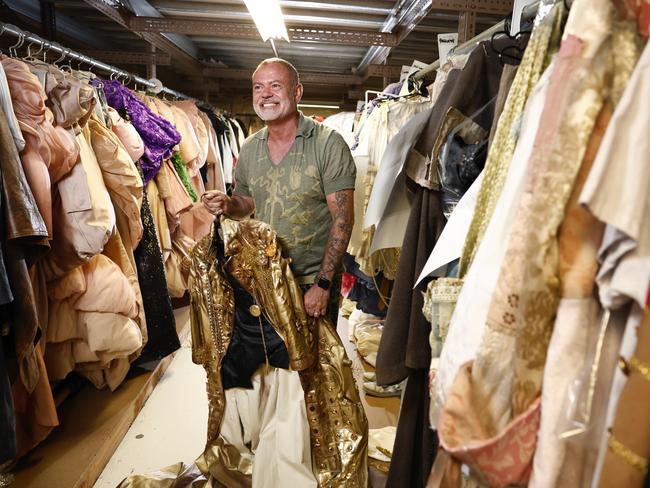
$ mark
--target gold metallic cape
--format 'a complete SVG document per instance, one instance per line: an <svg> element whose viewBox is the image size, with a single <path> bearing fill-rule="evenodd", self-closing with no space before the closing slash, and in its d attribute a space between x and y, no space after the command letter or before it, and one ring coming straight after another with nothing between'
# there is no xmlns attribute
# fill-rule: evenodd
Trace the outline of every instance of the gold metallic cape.
<svg viewBox="0 0 650 488"><path fill-rule="evenodd" d="M327 319L308 317L305 313L302 294L289 267L289 261L282 257L275 232L265 223L254 220L236 221L222 218L221 223L228 270L254 298L261 307L264 315L283 339L288 349L291 369L299 372L304 392L310 430L313 470L320 487L367 487L367 455L368 425L352 373L350 361L338 336ZM205 450L193 466L174 465L152 474L131 476L122 482L119 488L251 487L250 464L232 445L227 444L219 434L225 406L225 397L221 379L221 364L227 350L234 325L234 294L212 245L215 229L213 225L212 233L197 243L193 251L189 285L191 301L192 351L194 363L203 365L206 371L209 406L208 432Z"/></svg>

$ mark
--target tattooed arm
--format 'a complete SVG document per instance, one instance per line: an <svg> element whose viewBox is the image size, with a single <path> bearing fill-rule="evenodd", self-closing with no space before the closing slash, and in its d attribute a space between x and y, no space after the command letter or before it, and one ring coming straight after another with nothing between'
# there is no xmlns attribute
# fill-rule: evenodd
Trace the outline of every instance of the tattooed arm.
<svg viewBox="0 0 650 488"><path fill-rule="evenodd" d="M354 208L353 189L336 191L326 196L328 207L332 216L332 225L322 261L321 268L316 279L323 277L331 281L339 268L349 242L354 222ZM308 315L324 315L329 301L329 291L313 285L305 295L305 307Z"/></svg>

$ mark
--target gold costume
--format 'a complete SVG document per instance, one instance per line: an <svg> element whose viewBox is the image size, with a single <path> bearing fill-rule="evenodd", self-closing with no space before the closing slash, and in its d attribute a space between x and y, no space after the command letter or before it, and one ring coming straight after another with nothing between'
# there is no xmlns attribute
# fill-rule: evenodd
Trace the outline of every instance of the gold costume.
<svg viewBox="0 0 650 488"><path fill-rule="evenodd" d="M338 336L327 319L308 317L305 313L302 294L289 267L289 261L282 257L275 232L265 223L254 220L236 221L222 218L221 227L225 251L225 265L218 257L213 244L215 225L210 234L197 243L192 253L189 287L191 301L192 353L194 362L203 365L206 371L209 408L208 433L205 450L193 466L175 465L153 474L128 477L119 488L182 487L249 487L252 483L248 461L220 435L225 405L225 393L222 385L221 368L235 324L234 320L235 298L232 288L224 273L224 266L254 298L264 315L287 345L291 370L298 371L303 388L311 437L312 469L320 487L367 487L367 455L368 425L352 373L350 361Z"/></svg>

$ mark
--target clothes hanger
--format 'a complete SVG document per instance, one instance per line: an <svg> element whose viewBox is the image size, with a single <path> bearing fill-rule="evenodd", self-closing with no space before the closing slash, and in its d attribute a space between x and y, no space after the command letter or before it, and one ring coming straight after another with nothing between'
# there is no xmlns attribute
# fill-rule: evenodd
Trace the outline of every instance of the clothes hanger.
<svg viewBox="0 0 650 488"><path fill-rule="evenodd" d="M17 49L21 47L23 45L25 38L25 34L23 33L19 33L18 35L18 39L17 43L9 47L9 56L15 58L19 57L18 56Z"/></svg>
<svg viewBox="0 0 650 488"><path fill-rule="evenodd" d="M59 68L58 63L62 62L66 57L69 50L65 48L61 48L61 55L52 63L55 67Z"/></svg>
<svg viewBox="0 0 650 488"><path fill-rule="evenodd" d="M490 38L490 47L493 52L497 54L498 58L502 65L506 61L512 61L507 64L519 64L525 51L525 47L520 46L525 42L527 44L527 37L531 34L532 30L529 26L533 23L528 22L522 26L521 30L513 35L511 34L510 17L504 18L504 26L503 30L494 32ZM504 37L508 43L500 49L496 41Z"/></svg>
<svg viewBox="0 0 650 488"><path fill-rule="evenodd" d="M42 60L35 58L43 51L44 47L44 41L38 41L40 44L40 48L37 52L33 53L31 51L32 45L33 47L34 42L30 42L27 47L27 56L23 58L23 61L32 63L32 64L36 61L40 61Z"/></svg>

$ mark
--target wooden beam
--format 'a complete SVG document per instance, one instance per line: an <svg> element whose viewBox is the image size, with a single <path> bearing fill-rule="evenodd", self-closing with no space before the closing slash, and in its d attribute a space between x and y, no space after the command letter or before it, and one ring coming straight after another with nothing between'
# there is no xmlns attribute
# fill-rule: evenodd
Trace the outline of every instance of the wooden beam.
<svg viewBox="0 0 650 488"><path fill-rule="evenodd" d="M482 0L478 1L474 0L433 0L432 8L439 10L462 11L487 14L504 15L512 11L513 5L513 0Z"/></svg>
<svg viewBox="0 0 650 488"><path fill-rule="evenodd" d="M202 68L202 63L177 45L159 33L137 32L133 32L160 50L167 53L178 62L184 66L191 72L195 74L200 73ZM132 17L129 12L120 7L116 7L102 0L82 0L88 5L96 9L127 29L131 30L129 26Z"/></svg>
<svg viewBox="0 0 650 488"><path fill-rule="evenodd" d="M360 84L363 80L362 78L354 75L326 73L319 73L303 72L299 74L301 82L307 84L322 84L351 85ZM211 67L205 67L202 72L203 76L211 78L229 79L250 80L252 75L252 70L223 68Z"/></svg>
<svg viewBox="0 0 650 488"><path fill-rule="evenodd" d="M129 28L135 32L168 33L177 33L197 35L209 35L217 37L230 38L261 39L259 33L254 24L238 23L230 23L200 19L191 19L179 17L130 17L129 22ZM287 26L287 31L291 41L314 41L337 44L369 46L397 46L397 37L393 34L368 30L333 28L325 28L295 25L297 26Z"/></svg>
<svg viewBox="0 0 650 488"><path fill-rule="evenodd" d="M89 49L85 49L81 52L91 57L106 63L113 64L144 65L151 63L160 66L167 66L171 65L171 56L167 53L162 53L158 52L154 54L153 53L139 52L109 51L95 50Z"/></svg>
<svg viewBox="0 0 650 488"><path fill-rule="evenodd" d="M469 40L476 35L476 12L460 12L459 16L458 39L458 43L461 44Z"/></svg>
<svg viewBox="0 0 650 488"><path fill-rule="evenodd" d="M367 77L386 77L392 79L399 79L401 72L401 66L391 65L386 65L374 64L369 66L367 73Z"/></svg>

